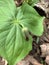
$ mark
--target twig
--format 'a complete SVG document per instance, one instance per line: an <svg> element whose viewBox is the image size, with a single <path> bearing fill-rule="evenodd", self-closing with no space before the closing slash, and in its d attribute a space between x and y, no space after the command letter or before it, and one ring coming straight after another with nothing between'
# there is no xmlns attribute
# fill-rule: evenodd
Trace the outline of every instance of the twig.
<svg viewBox="0 0 49 65"><path fill-rule="evenodd" d="M33 56L28 55L27 58L28 61L34 65L42 65L44 64L40 64Z"/></svg>

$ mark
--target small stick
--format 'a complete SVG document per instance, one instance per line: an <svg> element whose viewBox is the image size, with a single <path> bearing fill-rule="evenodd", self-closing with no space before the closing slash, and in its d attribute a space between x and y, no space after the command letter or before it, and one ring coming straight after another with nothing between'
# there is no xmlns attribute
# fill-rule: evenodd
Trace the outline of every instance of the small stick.
<svg viewBox="0 0 49 65"><path fill-rule="evenodd" d="M42 64L41 64L32 56L29 55L26 57L28 61L34 65L44 65Z"/></svg>

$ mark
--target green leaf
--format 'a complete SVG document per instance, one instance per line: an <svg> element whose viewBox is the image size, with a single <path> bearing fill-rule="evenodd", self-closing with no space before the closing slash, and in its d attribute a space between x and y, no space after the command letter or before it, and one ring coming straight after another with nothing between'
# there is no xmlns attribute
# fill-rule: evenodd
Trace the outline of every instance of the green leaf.
<svg viewBox="0 0 49 65"><path fill-rule="evenodd" d="M4 31L1 32L0 35L0 55L6 59L7 59L7 60L9 63L9 65L14 65L28 54L28 53L32 48L32 39L30 37L29 41L26 41L21 29L21 27L17 24L18 25L13 24L15 25L8 23L4 26L6 26L4 30ZM5 30L6 28L7 26L7 30ZM3 30L3 28L1 29ZM9 27L9 28L8 29L8 27Z"/></svg>
<svg viewBox="0 0 49 65"><path fill-rule="evenodd" d="M20 18L20 23L23 27L27 27L28 29L32 34L39 36L42 35L43 32L43 20L44 18L40 16L38 13L34 10L34 8L31 7L30 5L27 4L27 3L23 3L23 5L21 7L19 11L20 13L18 13L18 17L17 17L19 19ZM21 15L19 16L19 15ZM20 14L21 13L21 14ZM20 18L21 17L21 18Z"/></svg>
<svg viewBox="0 0 49 65"><path fill-rule="evenodd" d="M16 17L15 19L15 16L16 12L15 14L16 8L13 0L0 0L0 6L1 4L0 9L0 56L1 56L7 60L9 64L10 65L15 65L15 64L26 56L32 48L32 39L30 36L29 41L26 41L25 36L25 35L22 31L22 29L20 25L19 24L19 19L18 21Z"/></svg>
<svg viewBox="0 0 49 65"><path fill-rule="evenodd" d="M16 7L13 0L0 0L0 56L1 56L7 60L9 64L10 65L14 65L26 56L32 48L32 37L29 35L28 35L28 31L29 31L35 35L36 35L40 36L43 32L43 18L37 14L37 12L33 9L35 8L33 8L26 3L23 3L21 7L17 7L16 9ZM27 42L26 39L26 34L27 34L29 38L29 39Z"/></svg>
<svg viewBox="0 0 49 65"><path fill-rule="evenodd" d="M38 1L39 3L39 0L23 0L29 4L29 5L34 6L34 3L35 5Z"/></svg>
<svg viewBox="0 0 49 65"><path fill-rule="evenodd" d="M39 0L38 0L32 0L32 6L35 6L33 5L39 2Z"/></svg>
<svg viewBox="0 0 49 65"><path fill-rule="evenodd" d="M14 0L0 0L0 20L1 22L10 20L11 19L14 17L15 17L16 5L15 7Z"/></svg>

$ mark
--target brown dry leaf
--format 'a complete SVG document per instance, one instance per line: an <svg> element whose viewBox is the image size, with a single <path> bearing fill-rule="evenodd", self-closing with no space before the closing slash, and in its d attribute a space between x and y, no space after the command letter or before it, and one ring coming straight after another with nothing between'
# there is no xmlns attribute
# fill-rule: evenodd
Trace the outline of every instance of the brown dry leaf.
<svg viewBox="0 0 49 65"><path fill-rule="evenodd" d="M46 58L45 62L49 65L49 56L46 56Z"/></svg>
<svg viewBox="0 0 49 65"><path fill-rule="evenodd" d="M47 44L43 43L45 44L40 45L42 54L41 56L43 57L47 57L45 56L49 55L49 43L45 43Z"/></svg>

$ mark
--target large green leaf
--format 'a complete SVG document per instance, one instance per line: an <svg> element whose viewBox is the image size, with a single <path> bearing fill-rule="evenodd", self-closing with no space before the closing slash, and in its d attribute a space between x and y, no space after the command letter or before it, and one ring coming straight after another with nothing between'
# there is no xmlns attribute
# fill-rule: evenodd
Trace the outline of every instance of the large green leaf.
<svg viewBox="0 0 49 65"><path fill-rule="evenodd" d="M35 8L33 8L26 3L22 3L24 4L21 6L17 16L17 18L20 22L20 23L23 27L27 27L29 31L33 33L33 34L38 36L42 35L43 31L43 20L44 18L39 15L34 9Z"/></svg>
<svg viewBox="0 0 49 65"><path fill-rule="evenodd" d="M9 63L9 65L15 65L15 64L26 56L32 48L32 39L30 35L28 35L28 30L29 31L35 35L36 35L40 36L43 32L43 24L42 26L43 22L43 18L37 14L37 12L30 6L26 3L23 3L21 7L17 7L16 9L16 7L13 0L0 0L0 56L1 56L6 59L7 59L7 60ZM27 40L26 42L26 36L25 38L26 35L27 34L29 38L28 42Z"/></svg>
<svg viewBox="0 0 49 65"><path fill-rule="evenodd" d="M32 39L30 37L29 41L26 41L26 40L23 33L22 32L21 28L17 23L16 25L12 23L8 22L10 23L6 22L8 23L5 22L1 24L0 37L0 55L6 59L7 59L7 60L9 63L9 65L13 65L26 56L28 53L32 48ZM6 27L2 27L2 25L4 26Z"/></svg>
<svg viewBox="0 0 49 65"><path fill-rule="evenodd" d="M1 4L0 9L0 56L1 56L7 60L9 64L10 65L14 65L23 58L27 55L32 48L32 40L30 37L29 41L26 41L25 36L25 35L22 31L22 29L20 25L19 26L19 22L15 17L15 12L16 10L15 5L13 0L0 0L0 6Z"/></svg>

